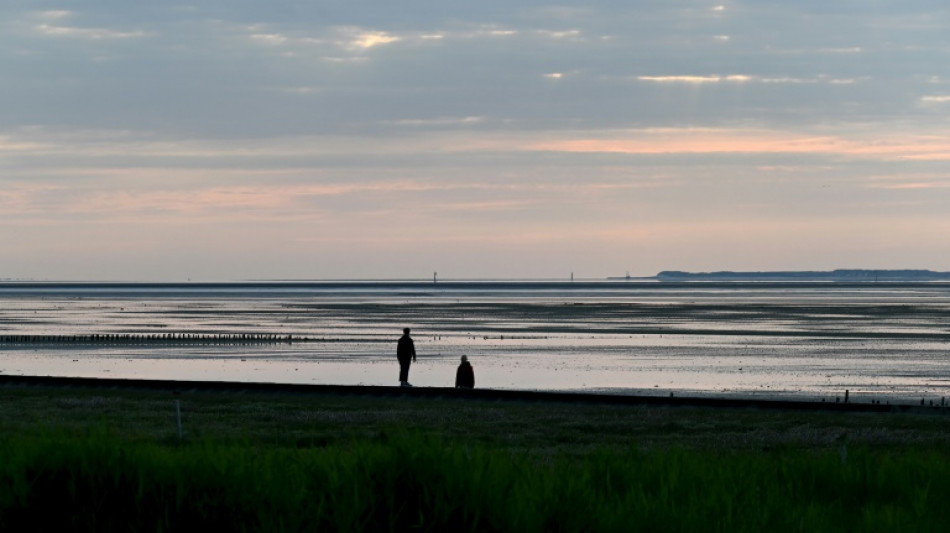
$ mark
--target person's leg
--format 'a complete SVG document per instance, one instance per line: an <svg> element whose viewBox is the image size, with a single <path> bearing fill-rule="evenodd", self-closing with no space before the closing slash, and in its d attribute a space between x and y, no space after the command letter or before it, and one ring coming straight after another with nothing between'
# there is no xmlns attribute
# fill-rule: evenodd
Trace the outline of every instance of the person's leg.
<svg viewBox="0 0 950 533"><path fill-rule="evenodd" d="M410 361L400 361L400 367L399 380L401 383L405 383L408 381L408 377Z"/></svg>

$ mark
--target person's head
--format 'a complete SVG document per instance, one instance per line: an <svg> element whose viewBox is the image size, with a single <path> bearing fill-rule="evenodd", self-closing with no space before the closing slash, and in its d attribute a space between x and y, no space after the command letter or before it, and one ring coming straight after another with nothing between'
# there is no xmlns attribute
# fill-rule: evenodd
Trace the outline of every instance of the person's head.
<svg viewBox="0 0 950 533"><path fill-rule="evenodd" d="M467 355L464 355L464 353L461 357L461 362L463 362L463 363L468 361Z"/></svg>
<svg viewBox="0 0 950 533"><path fill-rule="evenodd" d="M403 333L406 335L409 335L410 333L410 327L409 329L408 327L403 329Z"/></svg>

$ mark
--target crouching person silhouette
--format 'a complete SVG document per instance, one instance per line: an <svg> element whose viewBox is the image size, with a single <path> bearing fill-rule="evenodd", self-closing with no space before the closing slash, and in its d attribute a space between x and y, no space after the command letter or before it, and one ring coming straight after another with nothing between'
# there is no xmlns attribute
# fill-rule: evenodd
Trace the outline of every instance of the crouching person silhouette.
<svg viewBox="0 0 950 533"><path fill-rule="evenodd" d="M457 370L455 385L456 388L465 388L470 389L474 388L474 384L475 382L473 369L466 355L461 355L461 363Z"/></svg>
<svg viewBox="0 0 950 533"><path fill-rule="evenodd" d="M403 335L397 342L397 359L400 366L399 379L401 387L409 387L413 386L408 381L408 375L411 362L416 361L416 354L413 339L409 336L411 328L404 328Z"/></svg>

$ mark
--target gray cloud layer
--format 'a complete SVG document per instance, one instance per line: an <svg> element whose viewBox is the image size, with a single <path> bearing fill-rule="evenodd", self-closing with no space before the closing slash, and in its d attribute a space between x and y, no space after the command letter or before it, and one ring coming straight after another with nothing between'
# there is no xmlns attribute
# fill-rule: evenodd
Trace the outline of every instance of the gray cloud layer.
<svg viewBox="0 0 950 533"><path fill-rule="evenodd" d="M443 3L275 3L206 3L139 7L120 2L49 3L45 11L28 1L4 8L5 100L30 103L15 108L3 118L3 129L32 124L144 129L176 135L247 136L377 130L381 126L458 126L447 119L481 118L468 126L527 129L624 127L633 125L710 124L748 120L778 125L793 121L885 120L927 116L924 98L949 94L947 66L950 53L948 7L836 1L834 9L818 5L759 2L723 5L705 2L602 3L574 9L534 3L487 3L459 10Z"/></svg>

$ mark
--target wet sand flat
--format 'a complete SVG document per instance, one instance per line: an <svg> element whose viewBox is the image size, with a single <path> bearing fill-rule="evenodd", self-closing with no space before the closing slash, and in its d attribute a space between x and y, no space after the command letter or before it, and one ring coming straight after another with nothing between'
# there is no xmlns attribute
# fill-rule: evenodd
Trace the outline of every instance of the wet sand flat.
<svg viewBox="0 0 950 533"><path fill-rule="evenodd" d="M506 390L591 391L627 394L757 397L834 401L845 393L864 401L950 397L950 286L941 284L687 284L609 283L437 284L412 284L316 284L221 287L84 287L23 291L0 287L0 336L21 335L120 335L132 339L125 343L84 342L71 344L45 342L0 344L0 370L3 374L356 385L392 385L395 381L394 345L402 327L412 326L420 357L409 379L418 386L450 386L459 356L467 354L475 366L477 386ZM243 334L295 339L291 342L203 343L199 337ZM173 335L195 335L195 342L167 342Z"/></svg>

